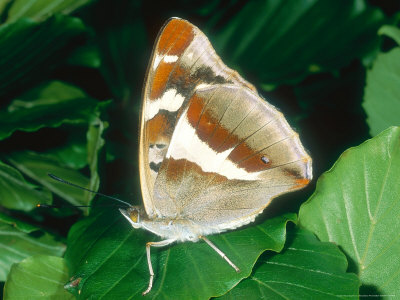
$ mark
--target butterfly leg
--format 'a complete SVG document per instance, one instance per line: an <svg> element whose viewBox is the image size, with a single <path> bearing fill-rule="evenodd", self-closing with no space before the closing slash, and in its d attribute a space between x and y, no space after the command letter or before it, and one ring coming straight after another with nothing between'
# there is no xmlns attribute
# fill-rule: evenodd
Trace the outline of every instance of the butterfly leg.
<svg viewBox="0 0 400 300"><path fill-rule="evenodd" d="M163 247L168 245L176 241L175 239L168 239L166 240L165 240L157 242L150 242L146 243L146 247L147 259L149 269L150 277L148 287L142 294L143 295L147 295L145 294L149 293L152 288L154 276L154 273L151 261L150 248L151 247Z"/></svg>
<svg viewBox="0 0 400 300"><path fill-rule="evenodd" d="M228 264L234 268L236 272L240 272L240 270L228 257L207 238L204 236L199 236L199 238L203 239L206 243L216 251Z"/></svg>

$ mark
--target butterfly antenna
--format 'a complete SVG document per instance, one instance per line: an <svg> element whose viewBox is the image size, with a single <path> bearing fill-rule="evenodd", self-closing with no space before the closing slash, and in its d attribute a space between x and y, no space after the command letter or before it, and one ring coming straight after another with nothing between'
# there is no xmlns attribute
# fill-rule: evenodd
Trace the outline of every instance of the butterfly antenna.
<svg viewBox="0 0 400 300"><path fill-rule="evenodd" d="M53 174L49 173L48 172L48 176L53 179L57 181L74 187L90 192L98 195L104 197L115 200L124 204L128 206L129 207L133 206L132 205L120 199L97 192L86 188L75 184L58 177ZM43 206L42 204L41 206Z"/></svg>

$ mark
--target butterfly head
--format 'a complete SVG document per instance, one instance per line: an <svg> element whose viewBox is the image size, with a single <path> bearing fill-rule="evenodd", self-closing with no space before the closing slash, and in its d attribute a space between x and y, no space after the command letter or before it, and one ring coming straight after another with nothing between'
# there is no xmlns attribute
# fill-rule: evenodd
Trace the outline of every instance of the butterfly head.
<svg viewBox="0 0 400 300"><path fill-rule="evenodd" d="M134 228L141 228L142 226L141 222L143 215L143 209L140 207L134 206L132 206L127 209L119 209L122 214L131 224Z"/></svg>

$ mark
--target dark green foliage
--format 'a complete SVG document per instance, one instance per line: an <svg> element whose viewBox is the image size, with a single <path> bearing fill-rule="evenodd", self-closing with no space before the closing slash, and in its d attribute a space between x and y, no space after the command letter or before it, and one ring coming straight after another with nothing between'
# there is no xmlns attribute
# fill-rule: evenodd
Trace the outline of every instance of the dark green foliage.
<svg viewBox="0 0 400 300"><path fill-rule="evenodd" d="M251 1L223 0L203 1L45 0L0 0L0 232L0 281L6 281L3 298L56 299L86 298L124 299L207 299L214 297L233 299L359 298L359 294L373 296L398 294L399 245L397 239L400 192L398 188L399 148L399 131L400 119L400 86L399 23L400 6L397 2L357 0L335 1L261 0ZM118 197L134 204L141 204L137 159L138 125L142 88L153 43L163 23L173 16L185 18L204 31L225 63L255 85L261 94L281 110L300 135L313 160L315 179L332 167L329 171L303 191L276 200L254 224L210 238L242 269L237 274L204 243L184 243L153 250L152 260L156 273L153 291L144 298L140 295L147 285L148 272L145 254L145 242L158 239L147 232L133 229L118 211L118 203L94 199L93 194L54 181L46 175L51 173L84 187ZM61 208L37 208L36 204L53 204ZM76 208L71 205L95 205L94 209ZM377 136L353 149L345 150L372 137ZM296 220L300 205L309 199L300 209L299 226Z"/></svg>

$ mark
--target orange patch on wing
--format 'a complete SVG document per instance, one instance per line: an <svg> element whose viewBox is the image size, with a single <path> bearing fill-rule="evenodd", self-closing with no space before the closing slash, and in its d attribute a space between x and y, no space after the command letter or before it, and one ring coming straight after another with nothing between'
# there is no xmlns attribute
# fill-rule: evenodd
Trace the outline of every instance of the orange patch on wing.
<svg viewBox="0 0 400 300"><path fill-rule="evenodd" d="M300 178L302 179L297 179L295 180L296 184L293 188L293 189L297 189L302 188L309 184L310 180L305 178Z"/></svg>
<svg viewBox="0 0 400 300"><path fill-rule="evenodd" d="M228 137L219 148L218 152L222 152L231 148L235 146L239 143L239 139L237 135L228 133L231 134Z"/></svg>
<svg viewBox="0 0 400 300"><path fill-rule="evenodd" d="M196 128L200 118L202 110L203 110L205 103L205 99L198 96L195 93L189 101L189 105L187 113L187 117L190 124L193 128Z"/></svg>
<svg viewBox="0 0 400 300"><path fill-rule="evenodd" d="M196 132L201 140L204 141L208 141L216 126L217 121L211 115L208 111L205 111L201 116L200 120L197 127Z"/></svg>
<svg viewBox="0 0 400 300"><path fill-rule="evenodd" d="M219 148L228 137L230 133L226 129L218 125L218 121L213 117L207 109L203 110L206 103L205 99L195 94L190 100L190 104L188 108L187 115L188 120L190 125L195 128L199 139L207 143L210 148L219 152L223 152Z"/></svg>
<svg viewBox="0 0 400 300"><path fill-rule="evenodd" d="M177 19L173 19L167 24L159 38L159 41L155 52L159 55L181 55L187 47L192 41L194 37L193 25L186 21Z"/></svg>
<svg viewBox="0 0 400 300"><path fill-rule="evenodd" d="M194 39L194 35L193 26L190 24L184 21L180 20L179 27L175 34L176 38L173 42L172 46L168 52L168 55L177 55L179 56L183 54L183 53L193 40Z"/></svg>
<svg viewBox="0 0 400 300"><path fill-rule="evenodd" d="M262 171L270 167L271 165L271 161L267 162L269 163L264 163L262 160L263 155L261 154L257 154L255 155L254 155L248 159L243 160L245 161L240 162L238 166L241 168L242 168L249 172L255 172Z"/></svg>
<svg viewBox="0 0 400 300"><path fill-rule="evenodd" d="M228 157L232 162L238 162L247 158L253 154L254 154L254 149L250 148L246 143L241 143L232 151Z"/></svg>
<svg viewBox="0 0 400 300"><path fill-rule="evenodd" d="M175 64L173 63L165 63L162 60L155 71L152 81L151 89L150 94L150 100L153 100L159 98L165 90L165 88L169 78L169 76Z"/></svg>
<svg viewBox="0 0 400 300"><path fill-rule="evenodd" d="M224 151L220 149L220 147L226 140L229 136L229 131L225 128L219 125L218 126L215 130L213 135L208 141L210 148L217 151L218 152L222 152Z"/></svg>
<svg viewBox="0 0 400 300"><path fill-rule="evenodd" d="M161 113L158 113L154 118L148 121L147 120L146 128L148 135L148 140L150 144L154 144L163 140L162 137L166 136L171 127L168 120L166 116Z"/></svg>
<svg viewBox="0 0 400 300"><path fill-rule="evenodd" d="M157 53L157 54L162 55L166 53L170 46L171 42L171 41L175 35L180 33L181 29L180 23L181 25L182 21L181 20L177 20L173 19L167 24L163 30L161 35L160 35L158 44L156 49Z"/></svg>

